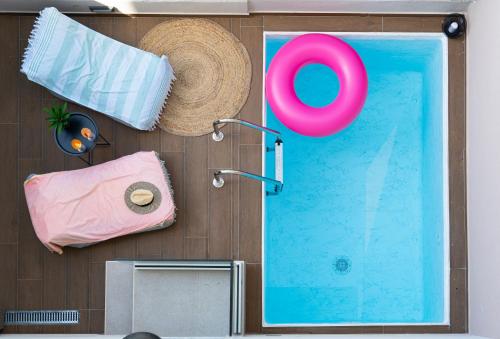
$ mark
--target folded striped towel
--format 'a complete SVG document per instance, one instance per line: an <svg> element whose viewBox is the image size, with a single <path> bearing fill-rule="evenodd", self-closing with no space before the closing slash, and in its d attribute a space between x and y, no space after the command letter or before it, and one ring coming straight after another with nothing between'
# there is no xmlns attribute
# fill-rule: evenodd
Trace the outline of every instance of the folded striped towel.
<svg viewBox="0 0 500 339"><path fill-rule="evenodd" d="M31 80L47 88L59 96L97 111L132 127L143 130L152 130L158 121L175 76L166 56L159 57L151 53L121 43L92 30L67 17L54 8L46 8L40 12L30 36L28 46L24 55L21 70Z"/></svg>

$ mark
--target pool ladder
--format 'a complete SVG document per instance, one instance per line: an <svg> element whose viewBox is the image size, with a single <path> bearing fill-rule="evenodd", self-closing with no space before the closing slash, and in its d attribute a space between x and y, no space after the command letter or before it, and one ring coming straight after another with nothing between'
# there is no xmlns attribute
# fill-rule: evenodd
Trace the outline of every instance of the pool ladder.
<svg viewBox="0 0 500 339"><path fill-rule="evenodd" d="M223 175L237 175L267 183L272 184L272 190L266 190L266 195L275 195L281 192L283 187L283 143L280 132L244 120L228 118L230 119L221 119L213 122L213 128L212 139L217 142L224 140L224 135L220 128L220 125L231 123L237 124L257 130L261 132L270 134L276 137L274 144L274 147L266 147L266 152L275 152L275 179L235 169L221 169L214 172L213 187L220 188L224 186Z"/></svg>

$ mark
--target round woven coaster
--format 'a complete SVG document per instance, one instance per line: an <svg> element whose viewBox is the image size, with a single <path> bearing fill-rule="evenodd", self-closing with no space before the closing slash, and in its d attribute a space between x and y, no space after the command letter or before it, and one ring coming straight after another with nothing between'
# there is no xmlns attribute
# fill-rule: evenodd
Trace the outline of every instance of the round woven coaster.
<svg viewBox="0 0 500 339"><path fill-rule="evenodd" d="M140 48L158 55L167 55L174 70L177 79L173 84L172 90L162 115L159 126L164 130L174 134L186 136L197 136L209 133L213 130L212 123L217 119L233 117L240 111L247 99L250 89L252 69L250 59L247 51L243 45L234 35L218 24L208 19L194 18L195 19L174 19L161 23L150 30L142 39L139 44Z"/></svg>
<svg viewBox="0 0 500 339"><path fill-rule="evenodd" d="M141 214L146 214L154 212L160 206L162 198L161 192L156 186L151 183L147 182L137 182L130 185L126 190L124 195L124 199L126 204L129 209L136 213ZM152 192L154 196L152 202L144 206L138 205L132 202L131 197L131 193L138 189L143 189L148 190Z"/></svg>

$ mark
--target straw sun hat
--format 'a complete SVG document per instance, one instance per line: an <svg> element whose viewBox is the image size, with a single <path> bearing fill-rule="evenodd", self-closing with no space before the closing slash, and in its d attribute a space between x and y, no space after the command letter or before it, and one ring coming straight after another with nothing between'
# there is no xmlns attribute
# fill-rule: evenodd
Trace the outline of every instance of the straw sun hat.
<svg viewBox="0 0 500 339"><path fill-rule="evenodd" d="M136 213L141 214L146 214L154 212L160 206L162 198L161 192L156 186L151 183L147 182L135 182L128 187L125 192L124 197L125 203L129 209Z"/></svg>
<svg viewBox="0 0 500 339"><path fill-rule="evenodd" d="M158 55L164 54L168 57L177 78L173 85L171 94L164 109L159 126L165 131L184 136L198 136L212 132L212 122L218 119L233 117L241 110L249 94L251 78L251 62L247 51L243 45L234 35L218 24L210 20L198 18L190 19L174 19L161 23L150 30L139 43L140 48Z"/></svg>

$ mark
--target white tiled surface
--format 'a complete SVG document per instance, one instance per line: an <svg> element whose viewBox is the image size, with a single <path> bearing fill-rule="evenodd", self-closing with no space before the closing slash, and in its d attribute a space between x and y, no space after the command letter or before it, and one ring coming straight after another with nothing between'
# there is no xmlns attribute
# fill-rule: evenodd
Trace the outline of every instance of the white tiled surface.
<svg viewBox="0 0 500 339"><path fill-rule="evenodd" d="M135 269L134 273L133 316L133 332L139 332L146 331L161 335L167 334L177 336L217 336L229 334L230 324L230 295L231 283L230 271L196 270L145 270Z"/></svg>
<svg viewBox="0 0 500 339"><path fill-rule="evenodd" d="M132 261L128 262L116 261L106 261L105 304L105 334L111 334L132 333L132 309L133 281L132 277L134 265Z"/></svg>

